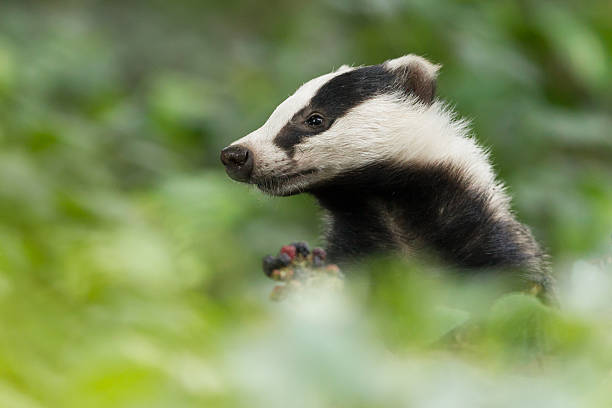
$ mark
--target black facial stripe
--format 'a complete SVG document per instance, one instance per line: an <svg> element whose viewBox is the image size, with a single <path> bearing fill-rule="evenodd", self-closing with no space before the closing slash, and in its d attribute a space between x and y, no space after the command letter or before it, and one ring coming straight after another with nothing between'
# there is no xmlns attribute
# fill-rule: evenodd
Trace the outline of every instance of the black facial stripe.
<svg viewBox="0 0 612 408"><path fill-rule="evenodd" d="M293 117L281 130L275 137L274 143L286 152L290 158L295 154L295 146L305 138L321 133L329 129L337 119L345 115L348 111L374 96L385 93L398 91L415 98L422 103L429 104L433 103L435 92L435 76L428 73L426 68L416 62L392 70L382 65L375 65L358 68L336 76L322 86L312 98L309 104L297 113ZM322 126L315 128L307 126L304 122L312 112L318 112L326 119Z"/></svg>
<svg viewBox="0 0 612 408"><path fill-rule="evenodd" d="M333 78L321 87L311 100L308 106L299 111L281 130L274 139L274 144L285 151L289 157L293 157L296 145L300 143L303 139L323 132L329 129L337 119L343 116L351 109L374 96L392 90L395 76L381 65L375 65L356 69L339 75ZM324 117L325 121L324 125L315 129L309 127L303 123L312 112L318 112Z"/></svg>
<svg viewBox="0 0 612 408"><path fill-rule="evenodd" d="M309 114L311 108L307 107L301 110L293 116L293 117L279 132L274 139L274 144L285 151L289 157L293 157L295 145L299 144L305 137L311 136L322 132L330 127L333 121L329 121L326 125L318 129L313 129L307 126L304 122Z"/></svg>
<svg viewBox="0 0 612 408"><path fill-rule="evenodd" d="M386 69L381 65L375 65L356 69L337 76L322 86L320 90L314 95L310 103L311 109L321 112L328 117L335 119L341 117L352 108L356 106L375 95L382 93L390 89L394 78L393 74Z"/></svg>

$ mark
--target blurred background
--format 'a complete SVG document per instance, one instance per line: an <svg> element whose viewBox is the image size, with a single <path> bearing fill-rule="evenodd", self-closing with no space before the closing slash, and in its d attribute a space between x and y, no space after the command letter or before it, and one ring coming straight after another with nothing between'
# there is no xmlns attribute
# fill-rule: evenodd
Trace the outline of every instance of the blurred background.
<svg viewBox="0 0 612 408"><path fill-rule="evenodd" d="M215 407L410 406L437 407L512 406L583 407L612 405L612 57L612 3L608 1L513 1L509 2L396 0L238 1L35 1L1 0L0 19L0 407ZM490 149L497 171L509 187L517 213L549 251L560 282L561 313L519 294L504 297L489 308L488 284L437 279L439 267L392 260L372 261L349 279L342 296L318 296L299 305L272 304L266 299L272 285L260 271L260 258L297 239L321 245L319 211L310 197L271 199L226 177L217 157L221 148L263 124L275 106L304 82L343 64L373 64L408 53L420 54L442 65L437 93L471 121L477 138ZM459 323L480 312L485 323L470 345L454 352L438 340ZM537 325L546 335L533 334Z"/></svg>

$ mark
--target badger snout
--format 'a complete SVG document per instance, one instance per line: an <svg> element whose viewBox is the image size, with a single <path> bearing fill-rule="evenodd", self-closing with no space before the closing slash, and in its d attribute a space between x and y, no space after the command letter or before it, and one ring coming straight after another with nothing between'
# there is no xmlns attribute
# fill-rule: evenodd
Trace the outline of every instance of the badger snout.
<svg viewBox="0 0 612 408"><path fill-rule="evenodd" d="M222 149L220 156L221 162L225 165L226 172L232 179L243 182L249 181L253 168L253 153L245 147L241 145L233 145Z"/></svg>

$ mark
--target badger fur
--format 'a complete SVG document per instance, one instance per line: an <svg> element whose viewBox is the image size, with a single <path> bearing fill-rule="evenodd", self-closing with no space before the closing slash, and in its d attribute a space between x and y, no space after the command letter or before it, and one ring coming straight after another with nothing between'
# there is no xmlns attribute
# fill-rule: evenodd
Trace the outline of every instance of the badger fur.
<svg viewBox="0 0 612 408"><path fill-rule="evenodd" d="M253 184L268 194L280 196L308 193L313 195L328 214L327 250L330 258L339 261L381 252L400 251L408 254L424 249L461 268L478 269L502 268L523 271L520 276L546 290L550 289L551 281L545 256L527 227L518 222L513 214L503 185L496 178L486 152L471 135L467 122L456 117L449 107L435 98L436 75L440 67L417 55L407 55L378 65L357 67L345 67L307 82L276 108L264 125L223 150L220 156L231 178Z"/></svg>

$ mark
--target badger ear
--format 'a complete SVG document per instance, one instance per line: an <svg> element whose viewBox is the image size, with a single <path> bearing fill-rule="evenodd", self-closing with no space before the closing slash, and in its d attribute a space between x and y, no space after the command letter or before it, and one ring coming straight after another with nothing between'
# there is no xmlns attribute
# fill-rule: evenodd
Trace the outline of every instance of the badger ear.
<svg viewBox="0 0 612 408"><path fill-rule="evenodd" d="M428 105L433 102L435 95L436 81L437 73L441 65L434 64L422 57L410 54L398 58L386 61L383 65L396 75L396 83L405 92L416 97L419 101Z"/></svg>
<svg viewBox="0 0 612 408"><path fill-rule="evenodd" d="M339 67L339 68L332 72L341 73L352 70L353 68L345 64L344 64Z"/></svg>

